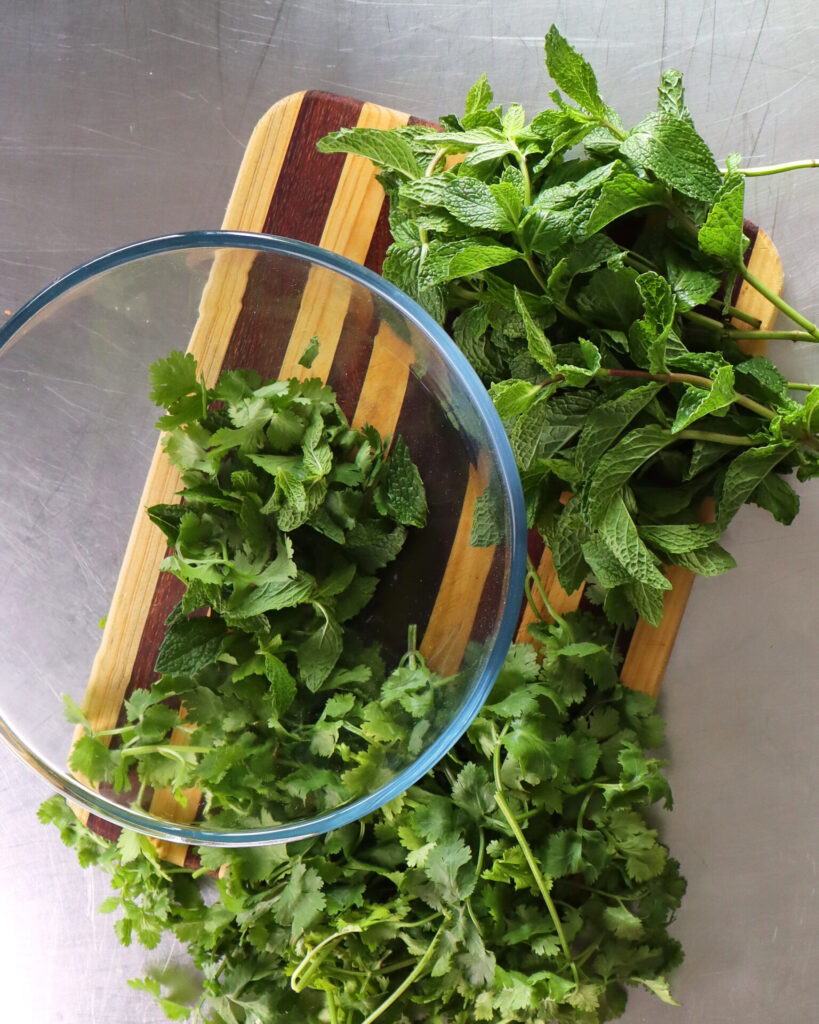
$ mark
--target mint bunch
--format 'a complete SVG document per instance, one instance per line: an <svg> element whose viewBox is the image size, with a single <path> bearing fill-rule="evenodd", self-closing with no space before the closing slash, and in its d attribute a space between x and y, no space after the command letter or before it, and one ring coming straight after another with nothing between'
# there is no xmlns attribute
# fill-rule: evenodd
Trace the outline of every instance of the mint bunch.
<svg viewBox="0 0 819 1024"><path fill-rule="evenodd" d="M412 125L384 131L344 129L319 141L321 151L360 153L376 163L389 198L393 240L382 271L445 325L487 386L507 429L524 486L530 526L537 526L552 551L560 582L569 593L589 578L605 589L605 614L628 627L637 614L656 626L669 584L662 566L679 565L708 577L735 565L719 539L739 508L750 500L788 524L800 505L788 475L805 480L819 473L819 446L814 415L819 389L785 379L767 358L748 355L741 346L757 324L730 304L734 280L741 279L760 290L795 321L797 330L771 333L797 341L819 341L818 329L766 288L745 266L744 178L735 156L722 171L692 122L678 72L666 71L660 83L657 109L629 130L600 95L594 71L553 26L546 38L546 65L559 90L550 94L553 105L527 122L521 106L496 107L485 75L470 90L463 115L442 117L440 130ZM702 524L704 499L714 502L713 522ZM808 389L804 404L794 394Z"/></svg>

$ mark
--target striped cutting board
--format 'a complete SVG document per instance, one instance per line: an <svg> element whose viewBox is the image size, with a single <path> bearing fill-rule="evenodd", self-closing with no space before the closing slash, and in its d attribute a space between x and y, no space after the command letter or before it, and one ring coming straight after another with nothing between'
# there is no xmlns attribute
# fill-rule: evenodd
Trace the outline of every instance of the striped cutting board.
<svg viewBox="0 0 819 1024"><path fill-rule="evenodd" d="M318 154L315 143L331 130L357 125L382 129L414 121L406 115L380 106L320 92L302 92L283 98L261 118L248 144L222 226L227 229L271 233L313 243L379 271L390 240L385 199L370 162L360 157ZM180 596L180 583L158 569L165 552L162 535L141 512L137 515L83 706L97 729L111 728L119 719L124 698L137 687L150 685L164 620ZM253 366L265 375L291 375L320 314L306 315L310 294L303 299L298 315L286 325L291 341L276 366L259 365L258 331L242 301L254 286L252 254L247 253L245 267L233 265L223 274L215 264L190 345L210 383L223 367ZM424 642L435 647L444 637L452 638L454 657L470 637L463 624L474 617L493 554L468 547L472 503L481 489L480 472L472 472L463 492L463 512L439 589L450 596L446 606L432 609ZM667 593L664 617L658 629L640 622L630 639L622 674L623 681L633 688L657 695L693 581L689 572L672 566L668 572L675 589ZM393 429L403 401L403 384L396 389L394 378L397 339L387 331L376 338L367 366L361 368L364 383L354 419L365 422L377 407L381 430ZM534 536L529 545L552 607L560 613L577 607L583 599L582 590L567 595L557 582L550 554ZM775 249L765 233L751 228L750 266L774 289L782 289L782 270ZM157 449L139 506L173 500L179 478ZM151 812L177 820L196 813L197 794L192 792L185 812L168 793L154 793ZM758 293L741 291L737 303L769 326L776 312ZM182 864L188 855L186 848L162 842L157 844L163 857ZM79 812L99 833L114 837L119 829L85 812ZM328 358L320 357L311 370L333 380L333 346ZM523 608L517 638L526 640L533 613ZM394 392L392 413L384 399L385 387ZM266 330L280 330L282 325L266 324Z"/></svg>

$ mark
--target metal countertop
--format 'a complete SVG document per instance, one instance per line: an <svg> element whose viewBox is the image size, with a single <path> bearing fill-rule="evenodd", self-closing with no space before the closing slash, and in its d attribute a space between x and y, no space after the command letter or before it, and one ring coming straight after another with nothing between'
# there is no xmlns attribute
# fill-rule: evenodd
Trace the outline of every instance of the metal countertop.
<svg viewBox="0 0 819 1024"><path fill-rule="evenodd" d="M500 102L521 101L531 114L544 107L550 84L542 60L542 37L553 20L590 61L607 98L631 124L651 109L661 69L677 66L685 75L688 105L718 158L736 150L755 165L819 155L819 8L796 0L694 0L690 3L589 0L191 0L102 3L96 0L4 0L0 57L0 312L15 309L50 280L93 255L137 239L179 230L219 226L249 132L266 109L285 94L313 87L371 100L432 119L461 107L468 87L485 69ZM690 885L674 930L688 954L672 985L683 1008L663 1006L646 993L633 994L624 1021L631 1024L765 1024L816 1019L814 990L819 947L816 853L819 846L819 796L814 759L819 740L815 606L819 568L819 486L805 486L802 513L788 529L748 506L731 526L726 542L740 566L723 578L697 581L666 677L660 709L670 722L667 754L676 807L660 826ZM109 919L95 913L108 888L104 876L81 870L54 830L38 825L36 809L49 790L3 746L0 759L0 1019L70 1024L160 1024L164 1019L147 997L125 986L149 962L180 954L168 943L152 953L119 947ZM818 171L749 180L747 213L773 236L785 265L787 298L814 320L819 318L817 289ZM781 346L769 351L791 379L819 379L819 351Z"/></svg>

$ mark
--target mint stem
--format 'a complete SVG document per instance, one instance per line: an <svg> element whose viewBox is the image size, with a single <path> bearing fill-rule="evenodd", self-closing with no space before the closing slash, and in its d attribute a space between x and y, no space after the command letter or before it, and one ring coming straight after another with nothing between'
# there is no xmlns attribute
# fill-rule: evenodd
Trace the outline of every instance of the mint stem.
<svg viewBox="0 0 819 1024"><path fill-rule="evenodd" d="M704 328L713 331L721 333L725 328L723 323L719 320L697 313L693 310L684 310L681 314L683 318Z"/></svg>
<svg viewBox="0 0 819 1024"><path fill-rule="evenodd" d="M738 268L740 274L747 282L790 319L801 327L811 336L811 340L819 341L819 327L804 317L774 291L768 285L749 270L741 261Z"/></svg>
<svg viewBox="0 0 819 1024"><path fill-rule="evenodd" d="M749 331L726 329L724 333L728 336L735 340L752 340L756 339L767 340L783 340L812 342L816 342L819 338L804 331L759 331L757 330Z"/></svg>
<svg viewBox="0 0 819 1024"><path fill-rule="evenodd" d="M661 383L683 383L709 390L713 388L713 383L709 378L687 373L650 373L649 371L633 370L608 369L597 372L612 377L620 377L652 380ZM776 417L776 413L752 399L735 391L733 400L737 403L771 421Z"/></svg>
<svg viewBox="0 0 819 1024"><path fill-rule="evenodd" d="M815 159L805 159L802 160L766 166L745 168L736 168L738 174L748 177L764 176L787 172L792 170L805 169L819 167L819 160ZM723 175L728 173L727 168L721 168L719 172Z"/></svg>
<svg viewBox="0 0 819 1024"><path fill-rule="evenodd" d="M748 438L736 435L718 433L693 429L693 430L684 429L678 432L675 436L681 439L710 442L728 445L752 447L756 443Z"/></svg>
<svg viewBox="0 0 819 1024"><path fill-rule="evenodd" d="M706 305L732 317L748 324L754 328L758 328L762 322L759 319L735 306L724 303L717 299L709 299Z"/></svg>
<svg viewBox="0 0 819 1024"><path fill-rule="evenodd" d="M517 144L510 140L515 158L523 177L524 185L524 209L528 208L531 204L532 198L531 179L525 155L522 153Z"/></svg>

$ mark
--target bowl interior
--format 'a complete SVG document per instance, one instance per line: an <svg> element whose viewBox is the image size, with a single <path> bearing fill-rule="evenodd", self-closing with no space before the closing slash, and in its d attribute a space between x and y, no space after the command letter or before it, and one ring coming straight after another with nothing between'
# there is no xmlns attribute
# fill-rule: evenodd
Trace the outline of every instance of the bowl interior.
<svg viewBox="0 0 819 1024"><path fill-rule="evenodd" d="M383 280L335 256L284 239L213 232L153 240L94 261L51 286L11 320L0 337L0 429L4 441L0 475L0 730L16 751L66 795L106 820L175 841L218 844L285 841L333 828L362 816L397 795L434 764L466 728L486 696L513 634L522 589L525 537L520 488L511 453L487 395L461 354L431 319ZM430 511L426 528L411 533L401 555L383 571L375 596L354 624L367 641L377 642L389 668L406 652L408 627L415 626L428 665L450 679L415 749L391 747L366 792L331 795L332 786L302 794L296 804L271 807L266 820L223 822L176 803L84 784L66 768L76 729L63 715L62 693L81 704L98 729L116 722L125 699L157 678L153 666L166 619L179 597L154 561L134 592L134 536L145 527L146 482L156 474L158 409L149 399L148 366L158 358L190 346L210 384L222 369L253 368L265 378L320 376L331 386L350 423L403 437L424 481ZM471 540L476 508L491 524L489 545L477 546ZM320 348L309 370L298 362L314 335ZM132 610L144 603L143 619Z"/></svg>

